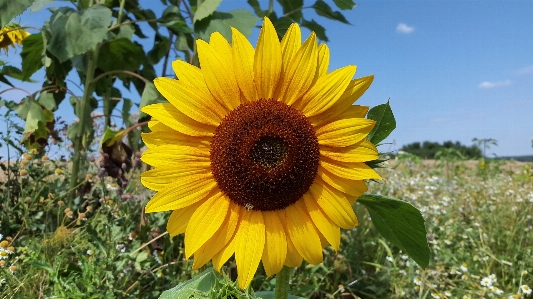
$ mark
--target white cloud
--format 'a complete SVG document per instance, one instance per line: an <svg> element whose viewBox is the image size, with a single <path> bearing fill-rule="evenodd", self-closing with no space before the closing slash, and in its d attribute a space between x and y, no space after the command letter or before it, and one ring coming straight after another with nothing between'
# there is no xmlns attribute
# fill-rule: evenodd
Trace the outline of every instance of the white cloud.
<svg viewBox="0 0 533 299"><path fill-rule="evenodd" d="M400 23L396 28L396 31L399 33L408 34L412 33L415 29L414 27L411 27L404 23Z"/></svg>
<svg viewBox="0 0 533 299"><path fill-rule="evenodd" d="M511 85L511 80L506 80L504 81L490 82L486 81L481 83L478 87L484 89L491 89L497 87L502 87Z"/></svg>
<svg viewBox="0 0 533 299"><path fill-rule="evenodd" d="M533 73L533 65L525 67L519 69L514 72L517 75L524 75Z"/></svg>

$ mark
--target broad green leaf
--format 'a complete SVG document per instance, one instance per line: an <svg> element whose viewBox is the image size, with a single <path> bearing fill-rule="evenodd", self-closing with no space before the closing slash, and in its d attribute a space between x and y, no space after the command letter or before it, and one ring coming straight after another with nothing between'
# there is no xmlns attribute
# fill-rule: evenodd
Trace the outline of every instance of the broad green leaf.
<svg viewBox="0 0 533 299"><path fill-rule="evenodd" d="M20 54L22 58L22 78L27 81L36 71L43 67L42 58L44 50L43 37L42 32L37 34L33 34L29 36L23 40L23 48Z"/></svg>
<svg viewBox="0 0 533 299"><path fill-rule="evenodd" d="M141 46L125 38L121 38L102 44L98 57L98 67L105 71L120 70L124 70L135 71L139 69L144 60L144 52Z"/></svg>
<svg viewBox="0 0 533 299"><path fill-rule="evenodd" d="M24 131L25 133L32 132L38 129L38 123L41 122L45 123L45 115L44 115L42 107L37 103L33 101L31 101L29 109L25 120L26 122L25 128Z"/></svg>
<svg viewBox="0 0 533 299"><path fill-rule="evenodd" d="M178 34L178 35L174 45L175 49L181 51L188 51L189 49L187 38L188 37L184 34L182 33Z"/></svg>
<svg viewBox="0 0 533 299"><path fill-rule="evenodd" d="M32 14L39 11L47 5L55 2L55 0L34 0L34 2L31 6L30 9L30 13L32 13Z"/></svg>
<svg viewBox="0 0 533 299"><path fill-rule="evenodd" d="M247 37L251 35L253 29L259 19L254 14L247 10L240 9L227 12L215 12L209 17L195 24L195 29L196 37L209 42L210 35L214 32L218 31L231 43L231 27L234 27Z"/></svg>
<svg viewBox="0 0 533 299"><path fill-rule="evenodd" d="M169 50L169 39L166 37L160 34L156 33L154 37L153 47L147 54L147 62L153 65L157 64L167 53L167 50Z"/></svg>
<svg viewBox="0 0 533 299"><path fill-rule="evenodd" d="M283 8L283 12L284 16L288 17L293 20L297 22L300 22L302 18L303 0L278 0L278 1L281 5Z"/></svg>
<svg viewBox="0 0 533 299"><path fill-rule="evenodd" d="M15 67L11 66L4 66L0 72L0 74L11 77L12 78L23 81L23 74L21 70Z"/></svg>
<svg viewBox="0 0 533 299"><path fill-rule="evenodd" d="M325 42L328 42L329 40L327 37L325 32L326 30L325 28L312 19L311 21L308 21L304 19L301 24L302 27L305 27L309 29L315 33L319 39Z"/></svg>
<svg viewBox="0 0 533 299"><path fill-rule="evenodd" d="M216 9L220 4L223 0L205 0L198 6L196 11L194 15L193 22L194 23L207 17L211 15Z"/></svg>
<svg viewBox="0 0 533 299"><path fill-rule="evenodd" d="M21 14L28 8L32 5L35 0L0 0L0 28L2 28L17 16Z"/></svg>
<svg viewBox="0 0 533 299"><path fill-rule="evenodd" d="M383 237L409 255L417 264L423 268L428 267L430 256L430 251L427 240L425 222L419 210L407 202L376 195L363 195L356 201L365 207L369 213L373 224Z"/></svg>
<svg viewBox="0 0 533 299"><path fill-rule="evenodd" d="M346 24L350 24L342 14L342 13L334 11L331 8L325 1L321 0L317 0L313 6L312 6L317 14L324 17L342 22Z"/></svg>
<svg viewBox="0 0 533 299"><path fill-rule="evenodd" d="M275 299L275 292L273 291L263 291L259 292L255 292L255 294L256 298L267 299ZM304 299L304 297L301 297L288 294L288 299Z"/></svg>
<svg viewBox="0 0 533 299"><path fill-rule="evenodd" d="M106 39L110 40L124 38L130 40L132 40L133 34L135 33L135 29L133 25L131 24L125 24L127 25L122 25L116 29L115 29L110 32L108 32L108 35Z"/></svg>
<svg viewBox="0 0 533 299"><path fill-rule="evenodd" d="M171 26L176 23L181 22L185 22L184 18L183 18L179 9L179 7L173 5L169 5L164 11L161 18L162 22L160 24L164 26Z"/></svg>
<svg viewBox="0 0 533 299"><path fill-rule="evenodd" d="M186 281L179 284L177 286L162 293L159 299L187 299L192 298L199 299L203 298L207 299L211 298L209 294L211 290L215 285L218 280L222 279L222 276L212 268L209 268L190 280Z"/></svg>
<svg viewBox="0 0 533 299"><path fill-rule="evenodd" d="M353 9L356 5L352 0L334 0L334 2L339 9L344 10L349 10Z"/></svg>
<svg viewBox="0 0 533 299"><path fill-rule="evenodd" d="M386 104L382 104L374 107L368 112L367 117L369 119L376 120L376 125L367 137L367 139L376 145L383 140L388 137L391 132L396 128L396 122L392 111L390 105L389 100Z"/></svg>
<svg viewBox="0 0 533 299"><path fill-rule="evenodd" d="M258 17L262 18L268 15L268 11L266 10L262 10L260 6L260 4L258 0L247 0L248 4L253 8L255 13Z"/></svg>
<svg viewBox="0 0 533 299"><path fill-rule="evenodd" d="M57 109L56 101L53 94L45 91L41 93L40 94L37 100L39 104L49 110L54 111Z"/></svg>
<svg viewBox="0 0 533 299"><path fill-rule="evenodd" d="M94 5L89 8L79 12L67 7L62 7L55 10L50 20L47 33L50 36L47 50L55 56L62 62L74 56L87 52L99 43L103 41L107 34L107 28L110 24L111 20L111 10L103 5Z"/></svg>

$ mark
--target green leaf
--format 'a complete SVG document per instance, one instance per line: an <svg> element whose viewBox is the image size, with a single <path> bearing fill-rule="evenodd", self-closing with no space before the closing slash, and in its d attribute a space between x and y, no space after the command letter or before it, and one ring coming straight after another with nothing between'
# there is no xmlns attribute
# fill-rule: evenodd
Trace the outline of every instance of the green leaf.
<svg viewBox="0 0 533 299"><path fill-rule="evenodd" d="M313 6L312 6L317 14L324 17L342 22L346 24L350 24L342 14L342 13L334 11L331 8L325 1L321 0L317 0Z"/></svg>
<svg viewBox="0 0 533 299"><path fill-rule="evenodd" d="M201 20L211 15L216 9L220 4L223 0L204 0L197 9L194 15L193 22L193 24L200 20Z"/></svg>
<svg viewBox="0 0 533 299"><path fill-rule="evenodd" d="M0 0L0 28L2 28L17 16L21 14L28 8L32 5L35 0Z"/></svg>
<svg viewBox="0 0 533 299"><path fill-rule="evenodd" d="M153 83L146 83L146 85L144 89L142 94L141 99L139 106L139 110L146 106L157 103L165 103L167 102L156 89Z"/></svg>
<svg viewBox="0 0 533 299"><path fill-rule="evenodd" d="M302 27L305 27L309 29L315 33L319 39L325 42L328 42L329 40L326 35L325 30L326 32L325 28L312 19L311 21L308 21L304 19L301 24Z"/></svg>
<svg viewBox="0 0 533 299"><path fill-rule="evenodd" d="M53 94L45 91L43 92L41 92L37 100L39 104L49 110L54 111L57 109L56 101Z"/></svg>
<svg viewBox="0 0 533 299"><path fill-rule="evenodd" d="M79 12L67 7L62 7L55 10L50 20L48 28L46 28L47 34L50 36L47 50L63 62L74 56L87 52L99 43L103 41L107 34L107 28L111 21L111 17L112 13L110 9L102 5L94 5L89 8Z"/></svg>
<svg viewBox="0 0 533 299"><path fill-rule="evenodd" d="M23 48L20 54L22 58L22 78L27 81L36 71L43 67L42 58L44 50L44 46L42 32L37 34L33 34L27 37L23 41Z"/></svg>
<svg viewBox="0 0 533 299"><path fill-rule="evenodd" d="M32 13L32 14L39 11L47 5L55 2L55 0L34 0L34 2L31 6L30 9L30 13Z"/></svg>
<svg viewBox="0 0 533 299"><path fill-rule="evenodd" d="M114 40L102 44L98 57L98 67L105 71L120 70L124 70L135 71L139 69L144 59L144 52L142 47L128 39L124 38Z"/></svg>
<svg viewBox="0 0 533 299"><path fill-rule="evenodd" d="M173 5L169 5L164 11L162 15L160 24L164 26L171 26L176 23L181 22L185 22L184 18L183 18L179 9L179 7Z"/></svg>
<svg viewBox="0 0 533 299"><path fill-rule="evenodd" d="M227 12L214 12L210 17L196 23L195 28L196 37L209 42L210 35L214 32L218 31L231 43L231 27L234 27L247 37L251 35L253 29L259 19L254 14L247 10L240 9Z"/></svg>
<svg viewBox="0 0 533 299"><path fill-rule="evenodd" d="M157 64L167 53L167 50L169 50L169 39L166 37L159 34L157 32L154 38L153 48L147 53L147 62L153 65Z"/></svg>
<svg viewBox="0 0 533 299"><path fill-rule="evenodd" d="M396 128L396 122L392 111L390 106L390 102L388 100L387 103L379 105L374 107L368 112L367 117L369 119L376 120L376 125L367 137L367 139L376 145L383 140L389 136L392 131Z"/></svg>
<svg viewBox="0 0 533 299"><path fill-rule="evenodd" d="M268 15L268 11L266 10L262 10L260 6L260 4L258 0L247 0L248 4L253 8L255 13L258 17L262 18Z"/></svg>
<svg viewBox="0 0 533 299"><path fill-rule="evenodd" d="M344 10L349 10L353 9L356 5L352 0L334 0L334 2L339 9Z"/></svg>
<svg viewBox="0 0 533 299"><path fill-rule="evenodd" d="M0 82L2 82L12 87L14 87L14 85L7 80L7 79L0 71Z"/></svg>
<svg viewBox="0 0 533 299"><path fill-rule="evenodd" d="M215 285L218 280L222 279L222 276L212 268L208 268L197 276L185 282L180 283L177 286L162 293L159 299L184 299L193 298L198 299L203 298L207 299L211 298L209 294L211 290Z"/></svg>
<svg viewBox="0 0 533 299"><path fill-rule="evenodd" d="M255 292L255 296L258 298L265 299L275 299L275 292L273 291L263 291L259 292ZM301 297L288 294L288 299L306 299L303 297Z"/></svg>
<svg viewBox="0 0 533 299"><path fill-rule="evenodd" d="M283 9L283 14L296 22L300 22L302 18L303 0L278 0L278 1L281 5Z"/></svg>
<svg viewBox="0 0 533 299"><path fill-rule="evenodd" d="M365 207L369 213L374 225L383 237L409 255L417 264L423 268L428 267L430 256L430 250L427 241L425 223L420 211L410 204L403 201L375 195L363 195L356 201Z"/></svg>
<svg viewBox="0 0 533 299"><path fill-rule="evenodd" d="M4 66L0 72L0 74L11 77L12 78L23 81L23 74L21 70L15 67L11 66Z"/></svg>
<svg viewBox="0 0 533 299"><path fill-rule="evenodd" d="M24 131L25 133L29 133L33 132L38 129L39 125L38 123L41 122L45 123L45 118L42 107L37 103L35 101L31 101L29 104L29 108L25 119L26 123Z"/></svg>

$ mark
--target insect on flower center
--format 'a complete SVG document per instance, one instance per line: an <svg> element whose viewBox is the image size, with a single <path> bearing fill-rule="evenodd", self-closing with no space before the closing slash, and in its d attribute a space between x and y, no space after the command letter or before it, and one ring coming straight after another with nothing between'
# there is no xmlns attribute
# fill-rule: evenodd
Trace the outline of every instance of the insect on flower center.
<svg viewBox="0 0 533 299"><path fill-rule="evenodd" d="M317 174L319 161L319 152L318 141L313 126L301 112L285 104L272 99L262 99L254 102L242 104L228 114L217 128L212 143L210 153L211 167L215 180L222 191L235 203L247 209L266 211L283 209L299 200L309 189Z"/></svg>

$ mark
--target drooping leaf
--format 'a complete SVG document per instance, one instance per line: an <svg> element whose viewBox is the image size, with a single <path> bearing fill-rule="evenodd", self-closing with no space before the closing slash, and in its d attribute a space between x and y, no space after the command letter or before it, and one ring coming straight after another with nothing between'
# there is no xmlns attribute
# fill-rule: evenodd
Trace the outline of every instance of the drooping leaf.
<svg viewBox="0 0 533 299"><path fill-rule="evenodd" d="M234 27L247 37L251 35L252 31L258 20L258 19L254 14L247 10L240 9L227 12L215 12L209 17L197 22L195 25L195 29L196 37L204 40L208 42L211 34L217 31L221 33L227 40L231 42L231 27Z"/></svg>
<svg viewBox="0 0 533 299"><path fill-rule="evenodd" d="M121 38L102 44L98 57L98 67L105 71L120 70L124 70L135 71L139 69L144 60L144 52L141 46L125 38Z"/></svg>
<svg viewBox="0 0 533 299"><path fill-rule="evenodd" d="M373 224L383 237L409 255L417 264L423 268L428 267L430 256L430 251L427 240L425 222L419 210L407 202L376 195L363 195L356 201L365 207L369 213Z"/></svg>
<svg viewBox="0 0 533 299"><path fill-rule="evenodd" d="M20 54L22 58L22 78L27 81L33 74L43 66L42 57L44 50L43 37L41 32L37 34L33 34L27 37L23 41L23 48Z"/></svg>
<svg viewBox="0 0 533 299"><path fill-rule="evenodd" d="M314 32L320 40L325 41L323 42L328 42L329 40L326 35L326 29L322 26L312 19L311 21L308 21L304 19L301 24L302 26L307 28Z"/></svg>
<svg viewBox="0 0 533 299"><path fill-rule="evenodd" d="M23 81L23 74L21 70L15 67L11 66L4 66L0 71L0 73L6 76L8 76L15 79Z"/></svg>
<svg viewBox="0 0 533 299"><path fill-rule="evenodd" d="M196 11L194 15L193 23L197 23L196 22L205 18L211 15L215 11L222 1L223 0L205 0L198 6Z"/></svg>
<svg viewBox="0 0 533 299"><path fill-rule="evenodd" d="M35 0L0 0L0 28L2 28L17 16L21 14L28 8L32 5Z"/></svg>
<svg viewBox="0 0 533 299"><path fill-rule="evenodd" d="M332 9L325 1L321 0L317 0L313 6L312 6L317 14L326 18L339 21L346 24L350 24L343 15L342 13L335 11L332 10Z"/></svg>
<svg viewBox="0 0 533 299"><path fill-rule="evenodd" d="M279 0L277 1L282 5L284 17L285 16L291 19L296 22L300 22L302 18L303 0Z"/></svg>
<svg viewBox="0 0 533 299"><path fill-rule="evenodd" d="M396 122L392 111L389 100L386 104L382 104L374 107L368 112L367 117L369 119L376 120L376 125L367 137L367 139L376 145L383 140L388 137L391 132L396 128Z"/></svg>
<svg viewBox="0 0 533 299"><path fill-rule="evenodd" d="M203 272L198 275L192 279L181 283L177 285L177 286L162 293L159 299L178 299L195 298L199 299L204 298L206 299L211 298L209 294L211 290L215 285L218 280L222 279L222 276L212 268L208 268Z"/></svg>
<svg viewBox="0 0 533 299"><path fill-rule="evenodd" d="M49 40L47 50L55 56L62 62L74 56L87 52L99 43L104 40L107 34L107 28L110 23L112 14L110 9L102 5L95 5L79 12L67 7L62 7L55 10L50 20L49 25L46 31L49 36Z"/></svg>
<svg viewBox="0 0 533 299"><path fill-rule="evenodd" d="M356 5L352 0L334 0L334 2L339 9L344 10L349 10L353 9Z"/></svg>

